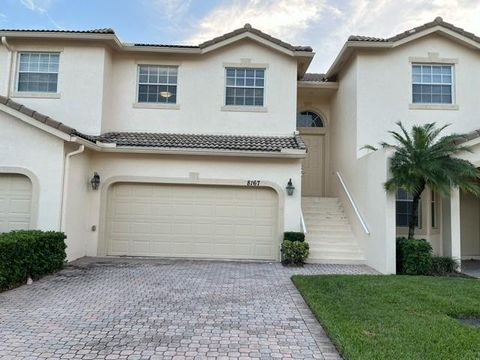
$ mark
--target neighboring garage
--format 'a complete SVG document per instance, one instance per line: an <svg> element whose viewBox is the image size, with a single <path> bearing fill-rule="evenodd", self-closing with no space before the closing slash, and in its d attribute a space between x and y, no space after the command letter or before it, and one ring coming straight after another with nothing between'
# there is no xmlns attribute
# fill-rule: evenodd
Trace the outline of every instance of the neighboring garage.
<svg viewBox="0 0 480 360"><path fill-rule="evenodd" d="M12 230L27 229L31 227L32 182L26 176L18 174L4 174L0 173L0 232L7 232Z"/></svg>
<svg viewBox="0 0 480 360"><path fill-rule="evenodd" d="M272 188L252 187L129 183L116 183L109 187L105 232L108 255L212 258L225 259L253 259L276 260L279 252L278 229L278 195Z"/></svg>

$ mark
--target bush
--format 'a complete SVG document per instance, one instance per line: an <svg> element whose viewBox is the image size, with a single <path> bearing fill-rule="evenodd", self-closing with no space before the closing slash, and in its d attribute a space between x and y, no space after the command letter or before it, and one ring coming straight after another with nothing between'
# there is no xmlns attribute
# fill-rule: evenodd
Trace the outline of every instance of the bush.
<svg viewBox="0 0 480 360"><path fill-rule="evenodd" d="M302 241L296 241L284 240L282 246L282 265L303 265L309 254L309 243Z"/></svg>
<svg viewBox="0 0 480 360"><path fill-rule="evenodd" d="M441 276L450 274L455 273L458 267L458 263L453 259L449 257L436 256L432 256L432 269L431 271L433 275L436 275Z"/></svg>
<svg viewBox="0 0 480 360"><path fill-rule="evenodd" d="M66 258L65 234L58 232L45 232L37 230L22 230L0 234L0 290L8 289L25 282L29 278L37 279L44 275L51 273L62 268Z"/></svg>
<svg viewBox="0 0 480 360"><path fill-rule="evenodd" d="M431 274L432 268L432 246L424 239L419 240L415 239L397 238L397 274L418 275L427 275Z"/></svg>
<svg viewBox="0 0 480 360"><path fill-rule="evenodd" d="M284 232L284 240L286 240L294 242L298 241L299 242L304 242L305 240L305 234L302 232L295 232L291 231L293 232Z"/></svg>

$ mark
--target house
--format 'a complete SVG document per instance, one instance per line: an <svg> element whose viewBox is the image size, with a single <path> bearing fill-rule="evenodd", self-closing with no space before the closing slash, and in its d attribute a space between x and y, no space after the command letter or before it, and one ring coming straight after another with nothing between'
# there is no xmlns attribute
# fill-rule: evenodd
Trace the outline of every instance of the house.
<svg viewBox="0 0 480 360"><path fill-rule="evenodd" d="M361 146L387 140L387 133L399 119L408 125L427 122L452 123L450 131L471 133L464 141L473 151L464 156L480 166L479 106L474 85L480 82L480 38L439 19L388 39L351 36L326 74L306 73L314 54L311 47L290 45L248 25L195 46L122 43L111 28L85 31L0 30L0 231L25 228L66 231L69 261L84 256L119 255L279 261L283 231L305 231L311 246L310 262L367 264L384 273L395 273L395 236L405 232L405 218L411 210L408 194L387 194L381 186L388 177L389 150L366 153ZM446 200L428 191L423 195L419 234L432 242L435 252L459 258L480 256L480 200L456 191Z"/></svg>

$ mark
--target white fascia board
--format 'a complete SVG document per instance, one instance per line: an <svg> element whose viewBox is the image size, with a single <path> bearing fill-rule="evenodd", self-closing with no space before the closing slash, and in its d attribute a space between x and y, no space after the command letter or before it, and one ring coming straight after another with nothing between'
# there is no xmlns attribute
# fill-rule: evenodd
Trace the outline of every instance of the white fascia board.
<svg viewBox="0 0 480 360"><path fill-rule="evenodd" d="M151 154L178 155L189 155L212 156L224 156L247 157L287 158L301 159L306 156L306 150L301 150L287 149L290 151L273 152L251 151L251 152L232 150L217 150L197 149L171 148L167 149L147 147L135 147L125 146L119 147L114 144L116 146L106 146L102 143L96 143L96 149L97 151L113 153L128 153Z"/></svg>

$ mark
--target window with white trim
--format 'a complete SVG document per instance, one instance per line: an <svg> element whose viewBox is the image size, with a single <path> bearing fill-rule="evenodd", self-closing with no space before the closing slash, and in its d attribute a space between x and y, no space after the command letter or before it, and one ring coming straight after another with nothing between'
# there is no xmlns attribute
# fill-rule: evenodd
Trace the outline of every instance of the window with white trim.
<svg viewBox="0 0 480 360"><path fill-rule="evenodd" d="M17 89L18 92L29 92L52 93L57 93L58 89L59 60L60 54L58 53L40 52L20 52L18 59L19 64L18 66Z"/></svg>
<svg viewBox="0 0 480 360"><path fill-rule="evenodd" d="M396 227L408 227L409 225L410 218L413 212L413 196L403 189L398 189L396 197ZM421 216L422 212L421 201L420 199L418 207L418 218L417 227L420 228L422 221Z"/></svg>
<svg viewBox="0 0 480 360"><path fill-rule="evenodd" d="M415 104L453 104L453 65L416 64L412 64L412 102Z"/></svg>
<svg viewBox="0 0 480 360"><path fill-rule="evenodd" d="M264 106L265 69L257 68L226 68L226 94L225 105L242 106Z"/></svg>
<svg viewBox="0 0 480 360"><path fill-rule="evenodd" d="M149 65L138 65L138 103L149 103L172 104L176 104L177 98L177 88L178 66Z"/></svg>

